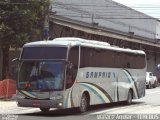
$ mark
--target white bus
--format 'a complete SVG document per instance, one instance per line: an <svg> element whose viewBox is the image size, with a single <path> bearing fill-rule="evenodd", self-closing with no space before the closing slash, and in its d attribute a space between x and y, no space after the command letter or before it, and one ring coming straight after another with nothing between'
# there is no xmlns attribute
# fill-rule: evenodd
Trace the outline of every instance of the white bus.
<svg viewBox="0 0 160 120"><path fill-rule="evenodd" d="M19 59L20 63L19 68L19 72L17 84L17 102L18 106L23 107L35 107L39 108L43 111L49 111L50 108L59 108L61 109L77 107L80 112L85 112L88 106L92 105L124 101L128 104L131 104L132 99L137 99L145 96L145 86L146 64L146 56L144 51L138 50L125 49L116 47L113 47L109 44L105 42L101 42L92 40L87 40L79 38L71 38L68 37L64 38L57 38L51 41L40 41L28 43L23 46L23 49Z"/></svg>

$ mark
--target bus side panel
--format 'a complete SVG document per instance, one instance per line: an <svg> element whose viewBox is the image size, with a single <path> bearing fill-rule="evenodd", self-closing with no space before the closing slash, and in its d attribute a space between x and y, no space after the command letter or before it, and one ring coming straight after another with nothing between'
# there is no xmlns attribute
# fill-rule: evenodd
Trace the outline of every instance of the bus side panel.
<svg viewBox="0 0 160 120"><path fill-rule="evenodd" d="M79 71L77 77L78 82L80 87L80 91L84 91L85 88L91 95L90 103L93 104L97 104L114 102L123 101L127 100L128 94L129 89L132 89L133 93L133 98L136 99L137 99L144 96L145 86L145 81L144 76L145 70L137 69L132 69L112 68L97 68L91 67L93 68L87 67L89 68L83 68L79 69ZM96 74L99 74L98 75L96 78ZM104 77L103 75L104 73Z"/></svg>
<svg viewBox="0 0 160 120"><path fill-rule="evenodd" d="M129 89L132 89L133 93L133 99L137 99L143 97L145 94L145 71L140 69L139 70L137 69L121 69L119 72L117 77L118 81L118 97L119 101L122 101L127 100L128 94Z"/></svg>
<svg viewBox="0 0 160 120"><path fill-rule="evenodd" d="M117 100L116 96L117 96L116 88L117 84L116 75L113 69L101 68L88 67L84 68L80 68L77 76L77 80L79 84L80 88L80 94L82 94L84 90L89 91L90 97L90 105L106 103L116 102Z"/></svg>
<svg viewBox="0 0 160 120"><path fill-rule="evenodd" d="M146 77L146 69L128 69L128 74L129 72L132 76L133 81L134 79L136 89L137 91L137 96L135 96L135 93L133 97L135 99L137 99L145 96L145 90L146 86L145 85L146 79L145 81Z"/></svg>

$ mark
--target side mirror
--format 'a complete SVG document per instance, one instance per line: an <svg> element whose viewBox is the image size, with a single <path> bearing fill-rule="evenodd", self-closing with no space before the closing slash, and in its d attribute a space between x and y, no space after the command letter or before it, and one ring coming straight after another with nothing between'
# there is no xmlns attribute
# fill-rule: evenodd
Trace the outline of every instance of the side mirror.
<svg viewBox="0 0 160 120"><path fill-rule="evenodd" d="M12 66L12 70L13 78L16 80L18 80L18 76L19 66L18 68L20 61L20 59L18 58L16 58L11 61L13 65Z"/></svg>
<svg viewBox="0 0 160 120"><path fill-rule="evenodd" d="M11 61L13 62L19 62L20 61L19 58L16 58Z"/></svg>

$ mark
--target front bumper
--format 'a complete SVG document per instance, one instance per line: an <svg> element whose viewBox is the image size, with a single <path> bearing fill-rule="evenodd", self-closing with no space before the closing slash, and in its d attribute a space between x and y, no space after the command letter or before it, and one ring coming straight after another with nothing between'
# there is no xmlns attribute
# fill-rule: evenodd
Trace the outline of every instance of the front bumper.
<svg viewBox="0 0 160 120"><path fill-rule="evenodd" d="M63 102L60 100L46 100L32 99L17 99L17 105L20 107L27 107L42 108L63 108Z"/></svg>

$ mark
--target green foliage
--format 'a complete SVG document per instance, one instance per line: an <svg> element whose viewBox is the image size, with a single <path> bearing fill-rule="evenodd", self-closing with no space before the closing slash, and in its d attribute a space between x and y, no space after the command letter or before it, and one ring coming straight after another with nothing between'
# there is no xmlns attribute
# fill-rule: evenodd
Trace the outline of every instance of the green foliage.
<svg viewBox="0 0 160 120"><path fill-rule="evenodd" d="M23 44L27 42L34 41L34 39L37 39L41 37L44 25L45 17L48 11L49 6L50 2L49 0L0 0L0 47L3 53L2 73L2 77L3 79L10 75L9 70L9 48L12 47L19 48L17 47L22 47Z"/></svg>
<svg viewBox="0 0 160 120"><path fill-rule="evenodd" d="M12 47L20 47L25 43L27 42L32 41L37 38L40 38L43 29L45 16L47 12L50 2L49 0L1 0L0 5L0 47L7 47L7 48L11 46Z"/></svg>

